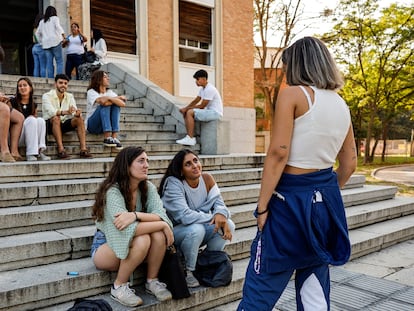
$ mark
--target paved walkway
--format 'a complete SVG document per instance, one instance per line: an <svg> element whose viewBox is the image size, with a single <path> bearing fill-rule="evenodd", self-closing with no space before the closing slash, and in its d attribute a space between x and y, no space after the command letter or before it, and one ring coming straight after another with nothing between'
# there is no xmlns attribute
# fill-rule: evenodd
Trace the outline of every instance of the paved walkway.
<svg viewBox="0 0 414 311"><path fill-rule="evenodd" d="M393 166L376 169L373 173L373 175L375 178L391 182L404 184L410 186L414 186L414 165L403 165L399 166Z"/></svg>

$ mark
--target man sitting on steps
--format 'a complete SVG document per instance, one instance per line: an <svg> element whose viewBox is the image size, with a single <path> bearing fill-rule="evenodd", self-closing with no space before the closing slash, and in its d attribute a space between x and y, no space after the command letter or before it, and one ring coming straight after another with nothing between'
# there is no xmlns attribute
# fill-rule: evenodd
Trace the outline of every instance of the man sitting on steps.
<svg viewBox="0 0 414 311"><path fill-rule="evenodd" d="M196 81L196 85L201 87L198 96L188 105L180 109L180 111L183 115L187 132L187 135L183 138L175 141L179 144L193 146L196 144L196 139L194 136L194 130L195 120L207 122L220 119L223 115L223 104L219 93L215 87L210 83L208 83L208 73L204 70L198 70L193 76Z"/></svg>
<svg viewBox="0 0 414 311"><path fill-rule="evenodd" d="M63 147L62 134L71 131L76 130L80 145L80 158L93 158L86 146L86 133L84 123L80 109L77 108L74 96L70 93L66 92L68 87L69 79L66 74L57 74L55 77L55 88L42 95L42 106L43 116L46 121L48 133L52 133L56 141L58 149L57 157L61 159L65 159L70 157Z"/></svg>

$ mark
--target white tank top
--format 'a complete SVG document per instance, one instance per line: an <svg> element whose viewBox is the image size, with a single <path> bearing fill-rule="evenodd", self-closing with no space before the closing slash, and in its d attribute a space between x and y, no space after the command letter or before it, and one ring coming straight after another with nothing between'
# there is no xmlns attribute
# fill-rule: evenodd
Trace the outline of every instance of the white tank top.
<svg viewBox="0 0 414 311"><path fill-rule="evenodd" d="M300 87L306 96L309 106L309 110L304 114L294 120L294 125L289 158L287 164L295 167L307 169L324 169L332 166L335 162L338 153L348 132L351 121L349 109L345 102L335 91L318 89L315 87L311 87L314 92L314 103L312 104L310 96L304 87Z"/></svg>
<svg viewBox="0 0 414 311"><path fill-rule="evenodd" d="M189 201L188 204L191 205L196 208L200 207L207 199L208 195L206 186L204 180L205 179L201 176L200 176L198 185L196 188L192 188L184 179L183 181L184 187L186 194L186 199Z"/></svg>

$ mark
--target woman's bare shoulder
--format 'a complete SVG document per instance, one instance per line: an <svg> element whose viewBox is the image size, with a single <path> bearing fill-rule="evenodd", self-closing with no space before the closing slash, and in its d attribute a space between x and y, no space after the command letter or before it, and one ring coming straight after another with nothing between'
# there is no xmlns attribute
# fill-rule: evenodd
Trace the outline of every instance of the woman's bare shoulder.
<svg viewBox="0 0 414 311"><path fill-rule="evenodd" d="M211 174L203 172L202 175L203 178L206 185L207 190L209 191L216 183L213 176Z"/></svg>

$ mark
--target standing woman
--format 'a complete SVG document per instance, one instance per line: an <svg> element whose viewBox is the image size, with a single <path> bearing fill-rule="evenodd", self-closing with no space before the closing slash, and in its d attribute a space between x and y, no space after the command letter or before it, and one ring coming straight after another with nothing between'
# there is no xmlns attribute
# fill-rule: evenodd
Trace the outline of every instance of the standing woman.
<svg viewBox="0 0 414 311"><path fill-rule="evenodd" d="M41 20L37 29L36 34L38 40L41 44L46 53L47 63L47 78L55 78L53 60L55 59L57 67L56 74L60 74L64 73L63 68L63 58L62 43L65 39L64 31L60 24L60 21L57 15L56 9L52 6L48 6L45 12L44 19Z"/></svg>
<svg viewBox="0 0 414 311"><path fill-rule="evenodd" d="M82 64L83 60L83 56L85 51L84 46L87 41L87 36L83 35L77 23L71 23L71 34L66 39L64 45L66 48L66 60L65 71L67 76L71 79L72 72L75 67L76 73L76 79L79 80L78 66Z"/></svg>
<svg viewBox="0 0 414 311"><path fill-rule="evenodd" d="M306 37L297 41L283 52L282 59L288 86L279 93L277 101L273 125L271 143L265 160L259 199L255 214L257 218L258 232L252 243L250 261L247 269L242 298L238 310L258 310L263 311L272 310L296 269L295 280L297 310L330 310L330 288L329 265L343 265L349 258L351 250L343 202L340 191L356 168L356 150L349 108L336 91L344 84L332 57L323 42L313 37ZM337 159L339 164L335 172L332 168Z"/></svg>
<svg viewBox="0 0 414 311"><path fill-rule="evenodd" d="M32 52L34 63L33 76L36 77L46 77L46 65L47 63L46 54L41 45L36 35L36 32L40 22L43 18L43 15L44 14L40 13L36 16L33 27L33 42L34 44L32 48Z"/></svg>
<svg viewBox="0 0 414 311"><path fill-rule="evenodd" d="M171 161L164 176L161 181L159 189L159 193L162 198L163 204L174 224L174 236L176 243L183 253L186 263L187 274L186 281L188 287L195 287L199 286L198 280L193 276L200 246L207 245L207 250L218 251L222 251L225 246L226 240L231 240L236 226L230 218L230 213L225 204L213 176L207 173L203 173L201 163L197 155L191 149L183 149L177 153Z"/></svg>
<svg viewBox="0 0 414 311"><path fill-rule="evenodd" d="M26 146L26 161L37 161L37 158L44 161L52 160L51 158L43 153L46 149L45 139L46 135L46 123L44 119L37 116L37 105L34 101L33 96L33 85L30 79L26 77L22 77L17 82L16 96L11 99L12 107L22 113L25 119L23 125L23 129L20 136L19 145Z"/></svg>
<svg viewBox="0 0 414 311"><path fill-rule="evenodd" d="M110 147L115 147L118 149L122 149L122 145L117 137L120 127L120 113L121 107L125 107L126 97L122 95L118 97L116 93L109 89L110 81L109 74L101 70L97 70L92 75L90 83L88 87L87 96L87 114L85 120L85 127L89 133L98 134L104 133L104 138L103 145Z"/></svg>
<svg viewBox="0 0 414 311"><path fill-rule="evenodd" d="M96 58L94 62L86 62L82 64L78 67L80 79L88 81L94 71L100 68L100 66L106 63L107 49L107 45L102 33L100 29L93 28L91 32L91 47L88 52L94 53Z"/></svg>
<svg viewBox="0 0 414 311"><path fill-rule="evenodd" d="M97 269L117 272L116 278L111 289L111 297L122 304L128 306L136 306L142 304L143 300L135 294L134 290L129 288L128 278L142 262L147 261L147 272L146 291L153 295L161 302L173 298L165 284L158 281L158 274L167 246L172 245L174 241L171 222L166 214L156 188L148 179L148 158L145 150L140 147L129 147L122 150L116 157L107 178L101 184L96 194L92 212L97 228L91 249L91 256Z"/></svg>

